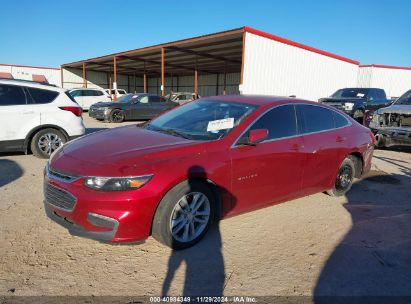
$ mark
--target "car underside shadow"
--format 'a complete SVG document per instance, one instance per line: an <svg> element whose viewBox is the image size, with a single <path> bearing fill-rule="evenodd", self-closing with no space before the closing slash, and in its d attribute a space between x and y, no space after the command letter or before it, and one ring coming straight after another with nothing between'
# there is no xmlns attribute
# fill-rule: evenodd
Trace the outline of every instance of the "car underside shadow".
<svg viewBox="0 0 411 304"><path fill-rule="evenodd" d="M348 201L344 206L351 216L352 220L352 227L341 242L335 249L326 263L320 275L314 290L314 299L316 303L327 303L342 300L342 303L346 303L343 298L334 298L346 296L357 296L360 298L344 298L349 302L355 301L363 303L373 302L374 296L396 296L402 297L409 296L409 298L395 298L400 301L411 300L411 200L404 198L404 191L411 197L411 178L405 175L389 174L382 171L371 171L367 177L353 185L352 189L346 195ZM388 302L394 303L393 299L384 299Z"/></svg>
<svg viewBox="0 0 411 304"><path fill-rule="evenodd" d="M87 134L85 135L100 131L108 129L109 128L86 128L85 134Z"/></svg>

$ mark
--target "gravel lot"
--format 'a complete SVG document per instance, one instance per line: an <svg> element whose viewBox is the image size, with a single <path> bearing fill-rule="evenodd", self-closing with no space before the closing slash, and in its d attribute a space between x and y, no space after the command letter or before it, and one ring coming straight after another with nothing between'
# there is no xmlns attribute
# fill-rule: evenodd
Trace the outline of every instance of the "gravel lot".
<svg viewBox="0 0 411 304"><path fill-rule="evenodd" d="M346 197L332 198L324 194L317 194L222 221L199 245L185 251L173 252L150 238L143 245L111 245L69 235L66 230L46 218L43 210L42 173L46 161L38 159L31 155L13 154L0 154L0 295L159 295L166 292L171 295L193 294L208 295L280 295L284 296L305 295L411 295L411 150L377 150L374 155L372 172L367 178L357 181ZM118 125L97 122L85 116L85 122L89 132Z"/></svg>

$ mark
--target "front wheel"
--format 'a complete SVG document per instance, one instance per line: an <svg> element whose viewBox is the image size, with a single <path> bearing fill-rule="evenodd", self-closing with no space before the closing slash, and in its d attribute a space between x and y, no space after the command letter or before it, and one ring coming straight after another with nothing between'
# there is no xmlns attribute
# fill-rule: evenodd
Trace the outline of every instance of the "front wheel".
<svg viewBox="0 0 411 304"><path fill-rule="evenodd" d="M119 123L124 121L125 117L124 111L117 109L115 109L111 112L110 117L110 121L114 123Z"/></svg>
<svg viewBox="0 0 411 304"><path fill-rule="evenodd" d="M60 131L50 128L46 128L48 129L41 130L36 133L32 139L31 144L31 150L33 154L37 157L42 158L49 158L52 153L61 146L67 141L66 137Z"/></svg>
<svg viewBox="0 0 411 304"><path fill-rule="evenodd" d="M161 243L174 249L184 249L193 246L203 238L211 224L214 216L215 204L213 193L207 185L198 181L187 181L178 185L167 193L165 197L161 200L154 217L152 229L152 236Z"/></svg>
<svg viewBox="0 0 411 304"><path fill-rule="evenodd" d="M352 185L354 179L355 173L355 166L351 156L345 158L341 165L337 174L333 188L325 192L331 196L335 197L342 196L347 192L349 191Z"/></svg>

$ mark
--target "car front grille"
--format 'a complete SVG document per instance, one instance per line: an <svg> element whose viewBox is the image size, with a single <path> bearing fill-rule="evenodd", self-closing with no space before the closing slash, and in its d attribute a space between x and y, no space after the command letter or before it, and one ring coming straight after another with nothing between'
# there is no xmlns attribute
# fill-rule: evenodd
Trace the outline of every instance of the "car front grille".
<svg viewBox="0 0 411 304"><path fill-rule="evenodd" d="M59 172L56 171L49 167L47 172L49 177L52 178L65 182L71 182L79 178L77 177L79 176L70 175L65 173Z"/></svg>
<svg viewBox="0 0 411 304"><path fill-rule="evenodd" d="M56 187L50 184L47 184L45 188L45 196L46 202L56 207L65 211L72 211L74 208L77 200L76 199L72 194L62 189Z"/></svg>

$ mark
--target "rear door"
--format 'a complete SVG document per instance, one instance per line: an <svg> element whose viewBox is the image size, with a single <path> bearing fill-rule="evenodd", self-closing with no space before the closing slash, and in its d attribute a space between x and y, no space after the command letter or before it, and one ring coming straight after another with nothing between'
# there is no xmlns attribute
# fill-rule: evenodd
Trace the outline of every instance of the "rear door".
<svg viewBox="0 0 411 304"><path fill-rule="evenodd" d="M294 105L283 105L273 108L260 117L242 136L247 136L249 130L265 128L269 130L268 138L255 146L236 145L231 149L232 171L232 192L236 197L236 205L233 210L237 213L255 209L265 205L286 200L298 196L301 190L301 186L304 160L304 154L300 153L303 146L303 139L298 135L295 109Z"/></svg>
<svg viewBox="0 0 411 304"><path fill-rule="evenodd" d="M0 149L5 150L22 149L24 142L24 140L29 132L34 128L40 125L40 110L28 102L30 98L27 91L23 87L14 85L0 84L0 110L1 114L0 125Z"/></svg>
<svg viewBox="0 0 411 304"><path fill-rule="evenodd" d="M326 188L335 177L336 171L339 167L344 157L345 148L348 138L347 130L342 127L336 128L334 115L332 110L316 105L300 104L296 106L299 123L301 126L300 133L303 134L304 148L302 151L305 155L302 188L304 194L314 193L326 190Z"/></svg>

